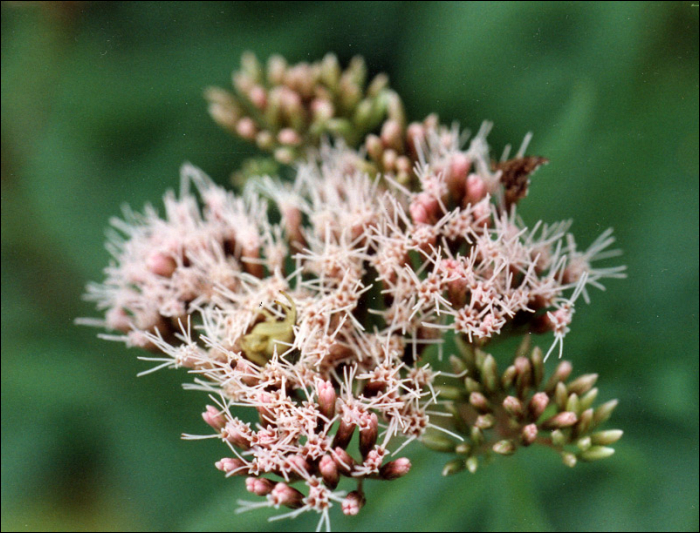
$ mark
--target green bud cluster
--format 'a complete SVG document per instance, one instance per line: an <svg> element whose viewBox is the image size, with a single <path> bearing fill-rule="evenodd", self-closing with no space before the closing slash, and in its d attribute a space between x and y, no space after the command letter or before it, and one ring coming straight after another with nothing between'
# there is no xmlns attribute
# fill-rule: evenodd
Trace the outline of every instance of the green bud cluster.
<svg viewBox="0 0 700 533"><path fill-rule="evenodd" d="M597 374L585 374L571 380L572 365L567 361L561 361L549 378L545 379L544 358L540 348L530 349L528 335L517 350L514 360L503 372L499 372L495 358L478 348L459 342L460 354L451 356L450 361L453 371L460 377L458 382L444 385L439 389L443 409L450 415L444 429L463 438L461 442L438 431L429 432L421 439L424 445L433 450L458 455L444 465L443 475L451 475L465 470L474 473L482 461L493 454L505 456L513 455L519 448L537 445L549 447L560 455L565 465L572 467L579 462L591 462L611 456L615 450L610 446L622 438L622 430L601 430L600 426L610 417L618 402L614 400L595 406L598 390L595 386Z"/></svg>
<svg viewBox="0 0 700 533"><path fill-rule="evenodd" d="M264 67L253 53L245 53L242 58L240 70L233 73L233 92L214 87L207 88L204 95L209 104L209 113L218 124L243 139L254 142L261 150L271 153L279 163L289 164L304 156L308 148L317 148L324 136L343 139L346 144L354 148L359 147L370 132L389 130L403 135L405 124L403 105L399 96L388 87L388 77L381 73L367 83L367 66L361 57L354 57L343 71L336 56L330 53L319 62L290 65L280 56L271 56Z"/></svg>

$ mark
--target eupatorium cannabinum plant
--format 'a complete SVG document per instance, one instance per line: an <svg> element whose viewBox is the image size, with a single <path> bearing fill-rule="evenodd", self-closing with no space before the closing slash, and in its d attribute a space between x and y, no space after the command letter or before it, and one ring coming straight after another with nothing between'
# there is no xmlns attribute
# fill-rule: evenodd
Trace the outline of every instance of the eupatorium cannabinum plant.
<svg viewBox="0 0 700 533"><path fill-rule="evenodd" d="M544 445L556 451L568 466L609 456L622 431L600 429L617 404L615 400L596 406L595 373L571 378L572 364L562 360L546 377L545 362L552 354L560 358L575 310L604 279L624 277L624 267L600 267L597 262L616 255L610 229L581 251L569 231L570 222L525 224L517 214L517 204L527 196L531 174L548 160L526 155L529 134L513 158L493 159L486 139L492 124L484 122L474 137L433 117L407 124L401 100L381 74L368 83L364 62L357 57L343 72L332 54L317 63L289 66L281 57L271 57L265 70L250 53L233 77L235 93L213 88L205 92L214 121L273 156L243 166L247 179L241 195L224 189L190 164L183 165L178 193L166 192L163 215L150 205L140 214L125 208L123 219L113 219L107 247L113 258L103 283L88 285L87 299L95 301L104 318L82 320L110 331L100 336L142 350L138 358L154 363L144 374L166 367L188 369L193 381L184 388L206 392L211 401L202 414L210 434L184 438L219 438L226 447L225 456L214 464L228 476L240 476L257 501L241 502L242 508L287 507L286 517L312 510L320 515L319 528L330 527L329 511L333 505L352 516L365 506L364 482L396 480L410 473L411 461L399 452L415 439L431 449L452 454L442 473L475 472L485 456L514 454L521 446ZM493 342L516 335L524 339L512 360L491 355ZM281 164L293 166L293 181L255 173L265 167L274 174ZM533 334L554 333L543 349L530 345Z"/></svg>

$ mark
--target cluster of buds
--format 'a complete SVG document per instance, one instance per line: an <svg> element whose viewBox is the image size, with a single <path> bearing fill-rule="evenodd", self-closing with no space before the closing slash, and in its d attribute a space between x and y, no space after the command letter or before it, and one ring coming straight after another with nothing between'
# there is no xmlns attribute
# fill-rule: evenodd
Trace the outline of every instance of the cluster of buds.
<svg viewBox="0 0 700 533"><path fill-rule="evenodd" d="M421 440L429 449L459 455L445 464L442 475L451 475L463 471L476 472L480 460L493 453L505 456L514 454L519 448L537 444L546 446L556 451L567 466L574 467L578 461L590 462L611 456L615 452L611 445L621 438L623 431L614 429L601 431L599 427L609 418L617 404L617 399L593 407L599 392L594 386L597 380L597 374L585 374L567 382L572 372L572 364L564 360L560 362L550 377L545 380L544 357L540 348L529 349L530 337L526 336L517 351L514 361L500 374L494 357L477 348L461 344L460 356L452 355L449 360L457 376L464 376L462 384L439 386L442 408L451 415L446 425L451 431L463 438L459 441L449 438L443 433L429 432Z"/></svg>
<svg viewBox="0 0 700 533"><path fill-rule="evenodd" d="M388 77L380 73L367 84L367 69L363 59L359 57L354 58L346 69L342 70L335 55L329 53L319 62L290 65L280 56L270 56L265 69L251 52L242 56L241 69L233 74L234 94L219 88L208 88L204 94L209 103L209 113L218 124L240 137L253 142L263 151L271 152L279 163L288 164L306 155L309 148L317 147L324 136L342 139L348 146L359 146L369 132L390 124L403 126L404 118L403 105L398 95L388 87Z"/></svg>
<svg viewBox="0 0 700 533"><path fill-rule="evenodd" d="M231 453L215 464L228 476L247 476L246 489L264 500L244 503L244 509L266 506L289 508L288 517L310 510L321 514L319 526L329 526L329 509L336 503L346 515L357 514L365 503L364 480L394 480L409 473L410 460L392 457L411 441L462 455L445 470L475 469L480 456L492 451L507 456L519 446L542 443L559 451L567 463L604 457L621 432L593 432L612 410L610 402L592 411L596 392L592 375L565 384L571 367L563 362L541 391L545 360L558 347L560 357L578 297L589 300L588 287L602 288L601 280L625 276L621 267L599 268L592 263L615 255L611 233L607 230L586 251L579 251L566 223L526 227L515 211L528 191L530 174L547 160L524 156L529 135L514 159L493 163L486 140L491 124L485 123L464 149L468 136L439 124L434 116L405 129L381 76L364 94L364 67L357 61L343 74L331 55L318 64L289 67L276 57L269 61L266 83L257 61L246 55L243 71L235 76L237 89L246 99L211 93L212 114L238 131L246 118L257 143L262 132L275 133L273 150L292 148L278 138L284 130L317 144L297 166L293 184L265 177L249 181L240 197L226 191L193 166L183 166L180 194L166 193L164 218L149 205L142 215L126 209L124 219L114 219L108 248L114 259L102 284L90 284L87 295L104 313L104 318L83 321L112 331L102 337L152 351L153 369L186 367L196 378L188 388L206 392L217 404L208 406L202 417ZM312 110L316 101L329 102L362 126L352 135L362 135L386 117L380 136L346 140L367 145L371 169L362 151L320 143ZM546 354L525 347L500 377L494 357L481 350L496 338L552 332L554 341ZM460 357L451 356L453 385L437 387L444 341L452 336L465 346ZM367 123L361 110L376 104L381 111ZM292 113L278 102L304 104ZM244 110L258 109L256 122Z"/></svg>

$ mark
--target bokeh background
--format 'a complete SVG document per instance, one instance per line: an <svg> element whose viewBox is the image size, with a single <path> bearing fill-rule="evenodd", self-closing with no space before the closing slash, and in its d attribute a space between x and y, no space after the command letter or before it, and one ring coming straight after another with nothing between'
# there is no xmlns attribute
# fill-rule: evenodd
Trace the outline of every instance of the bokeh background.
<svg viewBox="0 0 700 533"><path fill-rule="evenodd" d="M574 218L574 231L584 246L605 228L613 225L628 268L628 280L613 280L577 313L565 350L579 372L600 372L601 400L619 398L620 404L609 426L626 430L613 458L569 469L547 450L527 450L497 461L473 475L439 476L445 457L411 446L414 469L403 481L368 485L369 504L355 520L333 513L336 530L568 530L573 531L698 530L698 2L604 3L344 3L2 2L2 530L305 530L315 526L315 516L267 524L268 511L234 515L237 498L247 498L240 479L226 480L212 465L226 450L218 441L183 442L179 434L206 432L200 416L206 397L180 390L185 374L171 370L137 379L135 374L147 367L122 346L96 339L94 330L74 326L74 318L95 314L80 298L87 280L99 280L109 257L103 247L105 227L124 201L139 209L147 202L158 203L165 189L177 186L179 164L188 159L222 183L254 149L229 137L208 118L201 90L211 84L226 86L243 50L253 50L261 59L280 52L291 61L314 60L333 50L345 64L355 53L365 56L371 73L386 71L414 120L433 112L475 130L484 118L496 122L490 140L498 154L508 141L517 145L528 130L536 133L530 151L553 162L538 173L521 213L529 222Z"/></svg>

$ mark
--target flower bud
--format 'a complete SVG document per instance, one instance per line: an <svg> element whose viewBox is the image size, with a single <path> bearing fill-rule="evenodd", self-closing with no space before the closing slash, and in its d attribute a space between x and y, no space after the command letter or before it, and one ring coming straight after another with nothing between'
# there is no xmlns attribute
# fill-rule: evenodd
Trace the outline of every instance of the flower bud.
<svg viewBox="0 0 700 533"><path fill-rule="evenodd" d="M376 413L370 413L366 421L366 425L360 427L360 441L359 445L361 454L365 456L373 449L376 443L378 435L378 419Z"/></svg>
<svg viewBox="0 0 700 533"><path fill-rule="evenodd" d="M236 458L223 458L215 463L215 467L221 471L225 472L228 475L247 475L249 470L248 466L243 460Z"/></svg>
<svg viewBox="0 0 700 533"><path fill-rule="evenodd" d="M614 399L607 402L601 405L595 409L593 419L593 424L597 426L608 420L618 403L618 399Z"/></svg>
<svg viewBox="0 0 700 533"><path fill-rule="evenodd" d="M363 506L364 506L365 500L364 496L358 491L352 491L344 498L341 504L341 508L343 513L348 516L352 516L357 515Z"/></svg>
<svg viewBox="0 0 700 533"><path fill-rule="evenodd" d="M528 405L528 410L530 418L536 422L545 410L549 402L549 398L547 394L543 392L539 392L534 394L530 401Z"/></svg>
<svg viewBox="0 0 700 533"><path fill-rule="evenodd" d="M487 413L491 411L491 407L488 401L482 392L475 391L470 393L469 397L469 401L471 405L481 413Z"/></svg>
<svg viewBox="0 0 700 533"><path fill-rule="evenodd" d="M521 432L521 442L524 446L528 446L536 441L538 433L538 429L536 424L532 423L524 426Z"/></svg>
<svg viewBox="0 0 700 533"><path fill-rule="evenodd" d="M568 361L561 361L558 365L555 371L548 381L545 387L545 392L550 393L554 391L556 386L560 382L566 381L571 373L573 369L572 364Z"/></svg>
<svg viewBox="0 0 700 533"><path fill-rule="evenodd" d="M154 274L164 277L171 277L177 268L177 264L173 257L162 252L152 252L146 260L146 267Z"/></svg>
<svg viewBox="0 0 700 533"><path fill-rule="evenodd" d="M518 397L524 398L525 394L532 383L532 372L530 360L522 356L515 359L514 364L517 372L515 380Z"/></svg>
<svg viewBox="0 0 700 533"><path fill-rule="evenodd" d="M275 505L283 505L292 508L300 508L303 504L303 494L299 491L282 482L276 484L270 494L271 500Z"/></svg>
<svg viewBox="0 0 700 533"><path fill-rule="evenodd" d="M349 475L356 464L354 459L349 455L345 449L340 447L335 447L333 454L333 458L336 463L338 467L339 472L345 475Z"/></svg>
<svg viewBox="0 0 700 533"><path fill-rule="evenodd" d="M591 436L591 442L596 445L601 445L605 446L613 444L619 440L623 434L623 430L614 429L610 430L593 433Z"/></svg>
<svg viewBox="0 0 700 533"><path fill-rule="evenodd" d="M518 419L522 417L524 413L523 405L519 399L513 396L507 396L503 401L502 405L506 412L512 417Z"/></svg>
<svg viewBox="0 0 700 533"><path fill-rule="evenodd" d="M242 117L236 125L236 133L244 139L249 140L254 140L257 133L257 128L253 120L249 117Z"/></svg>
<svg viewBox="0 0 700 533"><path fill-rule="evenodd" d="M613 448L602 446L593 446L579 455L580 459L584 461L590 462L595 461L609 457L613 455L615 451Z"/></svg>
<svg viewBox="0 0 700 533"><path fill-rule="evenodd" d="M297 146L301 144L302 140L300 136L294 129L290 128L284 128L278 133L277 138L278 142L283 145L292 146Z"/></svg>
<svg viewBox="0 0 700 533"><path fill-rule="evenodd" d="M221 431L225 427L226 423L226 418L223 412L221 412L216 408L207 404L206 409L202 416L205 422L209 425L216 431Z"/></svg>
<svg viewBox="0 0 700 533"><path fill-rule="evenodd" d="M576 465L577 461L577 457L572 453L568 452L562 452L561 456L564 464L569 467L572 468Z"/></svg>
<svg viewBox="0 0 700 533"><path fill-rule="evenodd" d="M355 428L355 424L346 422L345 420L341 418L338 428L334 437L333 444L333 448L337 447L346 448L352 437Z"/></svg>
<svg viewBox="0 0 700 533"><path fill-rule="evenodd" d="M403 134L401 126L399 122L395 120L388 120L383 124L380 135L383 146L387 149L392 149L396 152L403 153Z"/></svg>
<svg viewBox="0 0 700 533"><path fill-rule="evenodd" d="M453 453L456 446L455 442L447 437L437 433L426 433L421 437L420 441L429 449L440 452Z"/></svg>
<svg viewBox="0 0 700 533"><path fill-rule="evenodd" d="M334 489L337 487L339 480L339 475L338 466L334 459L329 455L324 455L319 462L319 471L324 482L330 489Z"/></svg>
<svg viewBox="0 0 700 533"><path fill-rule="evenodd" d="M507 440L502 440L493 445L492 449L496 453L503 455L510 455L514 454L517 448L513 441L505 439Z"/></svg>
<svg viewBox="0 0 700 533"><path fill-rule="evenodd" d="M266 478L252 477L248 477L246 480L246 489L250 492L259 496L265 496L272 492L275 486L275 482Z"/></svg>
<svg viewBox="0 0 700 533"><path fill-rule="evenodd" d="M328 419L332 419L335 413L335 407L337 396L333 385L328 381L319 380L316 384L319 408L320 412Z"/></svg>
<svg viewBox="0 0 700 533"><path fill-rule="evenodd" d="M442 473L443 476L448 476L456 474L462 471L466 468L466 463L464 459L454 459L454 460L447 462L443 468Z"/></svg>
<svg viewBox="0 0 700 533"><path fill-rule="evenodd" d="M403 457L387 463L380 468L380 477L386 480L393 480L404 476L410 471L411 463L408 458Z"/></svg>
<svg viewBox="0 0 700 533"><path fill-rule="evenodd" d="M577 423L578 418L576 414L577 413L565 411L557 414L545 421L541 426L545 429L558 429L572 426Z"/></svg>
<svg viewBox="0 0 700 533"><path fill-rule="evenodd" d="M476 204L485 197L488 191L487 190L486 185L481 177L476 174L470 174L467 178L465 184L465 190L463 202L463 206L465 207L470 204Z"/></svg>
<svg viewBox="0 0 700 533"><path fill-rule="evenodd" d="M589 391L595 384L598 378L598 374L584 374L574 380L568 384L568 388L569 392L575 393L579 396Z"/></svg>

